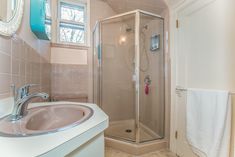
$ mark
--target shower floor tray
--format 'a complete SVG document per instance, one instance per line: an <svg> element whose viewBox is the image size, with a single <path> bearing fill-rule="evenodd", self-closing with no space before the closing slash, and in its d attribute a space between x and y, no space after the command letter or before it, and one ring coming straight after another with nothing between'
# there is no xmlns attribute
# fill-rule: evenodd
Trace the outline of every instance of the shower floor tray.
<svg viewBox="0 0 235 157"><path fill-rule="evenodd" d="M110 124L109 128L105 131L105 135L109 137L117 138L126 140L134 142L136 138L136 136L135 121L132 119L129 120L115 121L110 122ZM149 141L159 139L161 138L158 134L154 133L151 129L141 123L140 126L140 140L141 142L145 141Z"/></svg>

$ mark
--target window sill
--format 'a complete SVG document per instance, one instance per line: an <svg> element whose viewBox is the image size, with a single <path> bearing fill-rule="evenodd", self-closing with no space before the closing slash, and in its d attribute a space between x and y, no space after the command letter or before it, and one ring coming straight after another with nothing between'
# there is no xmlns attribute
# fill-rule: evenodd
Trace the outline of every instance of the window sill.
<svg viewBox="0 0 235 157"><path fill-rule="evenodd" d="M51 47L65 48L74 49L88 50L90 47L91 46L83 46L70 44L58 43L51 43Z"/></svg>

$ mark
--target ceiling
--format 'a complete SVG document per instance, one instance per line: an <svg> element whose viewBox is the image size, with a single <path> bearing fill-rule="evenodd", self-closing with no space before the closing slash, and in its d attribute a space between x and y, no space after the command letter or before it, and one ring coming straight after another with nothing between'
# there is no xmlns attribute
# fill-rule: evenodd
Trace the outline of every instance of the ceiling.
<svg viewBox="0 0 235 157"><path fill-rule="evenodd" d="M158 14L162 13L167 7L165 0L102 0L105 1L112 7L115 12L120 13L121 13L134 10L139 9L150 12ZM169 0L172 1L174 0Z"/></svg>

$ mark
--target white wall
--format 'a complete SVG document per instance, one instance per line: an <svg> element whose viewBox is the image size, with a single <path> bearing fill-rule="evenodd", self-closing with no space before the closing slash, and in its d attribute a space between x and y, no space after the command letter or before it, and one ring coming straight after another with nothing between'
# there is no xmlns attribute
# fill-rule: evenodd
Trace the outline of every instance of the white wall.
<svg viewBox="0 0 235 157"><path fill-rule="evenodd" d="M79 50L71 48L64 48L56 47L52 47L51 50L51 63L54 64L64 64L81 65L87 65L87 50Z"/></svg>

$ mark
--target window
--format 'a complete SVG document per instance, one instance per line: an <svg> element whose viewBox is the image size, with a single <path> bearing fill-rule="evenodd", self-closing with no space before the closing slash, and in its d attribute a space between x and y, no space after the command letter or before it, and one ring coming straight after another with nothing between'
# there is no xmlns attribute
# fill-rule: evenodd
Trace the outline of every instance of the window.
<svg viewBox="0 0 235 157"><path fill-rule="evenodd" d="M51 39L51 26L52 22L51 18L51 14L50 1L48 0L46 0L45 6L46 16L46 21L45 26L46 32L48 36L49 39Z"/></svg>
<svg viewBox="0 0 235 157"><path fill-rule="evenodd" d="M86 4L84 0L78 1L80 0L58 0L58 7L57 9L58 13L57 17L52 16L51 14L51 10L50 3L55 3L54 1L46 0L45 6L46 16L46 32L50 40L52 38L53 41L58 43L73 44L84 46L87 44L87 19ZM53 28L56 28L56 30L52 32L51 28L53 24ZM53 18L53 22L52 21Z"/></svg>
<svg viewBox="0 0 235 157"><path fill-rule="evenodd" d="M58 20L59 18L57 25L58 26L57 33L57 41L61 43L65 43L76 44L85 45L86 43L86 7L84 4L80 3L74 3L67 0L61 0L59 5L58 12Z"/></svg>

